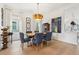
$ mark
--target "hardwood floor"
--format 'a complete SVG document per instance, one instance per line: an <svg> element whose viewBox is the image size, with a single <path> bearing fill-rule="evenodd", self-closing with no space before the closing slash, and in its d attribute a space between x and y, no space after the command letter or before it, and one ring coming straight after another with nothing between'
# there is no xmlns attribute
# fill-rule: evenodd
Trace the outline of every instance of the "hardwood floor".
<svg viewBox="0 0 79 59"><path fill-rule="evenodd" d="M53 40L49 46L46 46L41 49L38 51L35 50L31 47L27 47L25 43L23 51L20 45L20 41L16 41L11 44L13 45L10 45L10 47L4 50L0 51L0 55L78 55L79 53L79 47L76 45L74 45L63 42L55 40Z"/></svg>

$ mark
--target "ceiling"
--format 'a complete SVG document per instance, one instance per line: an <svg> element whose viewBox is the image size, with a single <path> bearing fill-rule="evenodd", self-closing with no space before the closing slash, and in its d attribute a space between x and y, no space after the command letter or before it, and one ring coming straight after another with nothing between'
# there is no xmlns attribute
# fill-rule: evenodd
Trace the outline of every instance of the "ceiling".
<svg viewBox="0 0 79 59"><path fill-rule="evenodd" d="M11 9L15 10L19 12L25 12L23 13L28 12L29 12L33 13L37 11L37 3L5 3L2 5L6 6ZM39 3L39 11L42 13L46 14L50 13L55 10L60 8L65 7L70 5L74 5L76 3Z"/></svg>

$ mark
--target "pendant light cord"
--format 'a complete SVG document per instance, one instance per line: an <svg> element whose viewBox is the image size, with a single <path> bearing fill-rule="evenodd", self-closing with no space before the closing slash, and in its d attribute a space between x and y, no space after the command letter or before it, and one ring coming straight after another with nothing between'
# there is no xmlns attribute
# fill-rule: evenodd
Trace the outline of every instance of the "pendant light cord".
<svg viewBox="0 0 79 59"><path fill-rule="evenodd" d="M39 15L39 3L37 3L37 11Z"/></svg>

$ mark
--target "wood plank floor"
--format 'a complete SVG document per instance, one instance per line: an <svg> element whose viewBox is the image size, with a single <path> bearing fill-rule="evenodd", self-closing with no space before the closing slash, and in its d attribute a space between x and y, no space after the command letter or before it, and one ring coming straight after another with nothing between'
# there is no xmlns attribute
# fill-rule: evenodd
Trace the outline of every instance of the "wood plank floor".
<svg viewBox="0 0 79 59"><path fill-rule="evenodd" d="M53 40L49 46L46 46L39 50L40 51L33 50L33 48L31 47L27 47L25 44L23 51L20 45L21 44L20 41L16 41L11 44L10 47L4 50L2 50L0 51L0 55L78 55L79 53L79 47L76 45L74 45L63 42L55 40Z"/></svg>

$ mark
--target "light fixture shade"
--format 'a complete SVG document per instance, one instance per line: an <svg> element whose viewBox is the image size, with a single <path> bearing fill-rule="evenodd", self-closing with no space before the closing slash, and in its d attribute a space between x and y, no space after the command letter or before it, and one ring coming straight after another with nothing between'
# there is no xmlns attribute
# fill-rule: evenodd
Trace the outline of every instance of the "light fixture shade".
<svg viewBox="0 0 79 59"><path fill-rule="evenodd" d="M33 17L35 20L40 19L38 20L42 20L43 16L44 15L37 13L39 14L34 14Z"/></svg>
<svg viewBox="0 0 79 59"><path fill-rule="evenodd" d="M37 13L33 14L33 19L37 21L41 21L43 19L43 15L40 13L39 12L39 3L37 3Z"/></svg>

